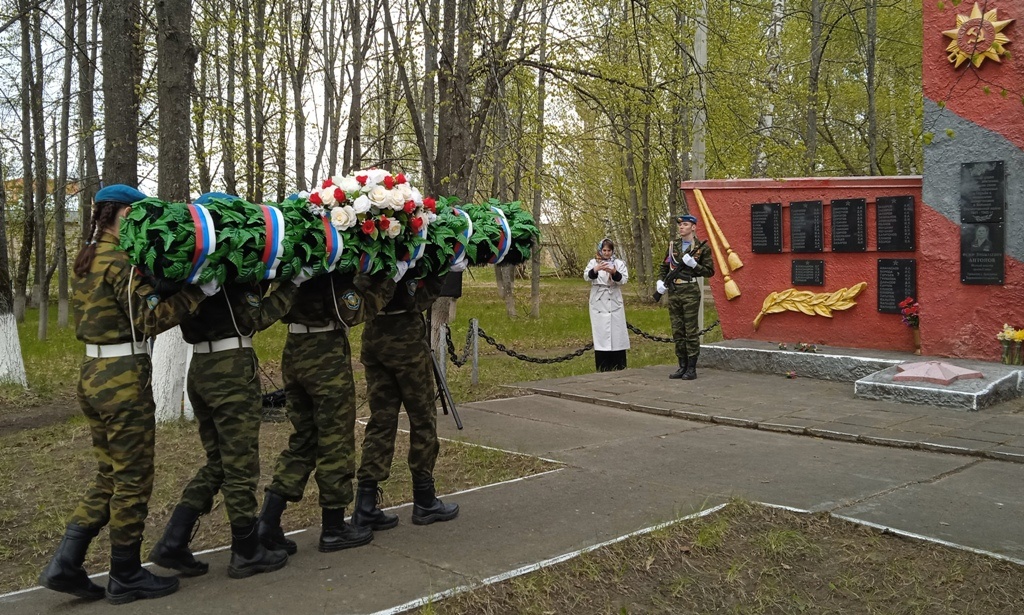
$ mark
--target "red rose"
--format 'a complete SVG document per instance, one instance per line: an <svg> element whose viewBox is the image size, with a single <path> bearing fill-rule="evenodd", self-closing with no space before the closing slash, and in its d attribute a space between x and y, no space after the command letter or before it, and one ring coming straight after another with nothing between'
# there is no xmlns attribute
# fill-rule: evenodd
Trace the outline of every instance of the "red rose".
<svg viewBox="0 0 1024 615"><path fill-rule="evenodd" d="M322 205L322 200L320 196L317 192L310 193L309 200L310 202L316 205Z"/></svg>
<svg viewBox="0 0 1024 615"><path fill-rule="evenodd" d="M368 176L364 175L355 176L357 181L361 186L365 186L368 179Z"/></svg>
<svg viewBox="0 0 1024 615"><path fill-rule="evenodd" d="M394 177L397 184L403 184L407 182L407 180L403 173L402 175L401 173Z"/></svg>
<svg viewBox="0 0 1024 615"><path fill-rule="evenodd" d="M430 197L423 198L423 206L432 212L436 213L436 200Z"/></svg>
<svg viewBox="0 0 1024 615"><path fill-rule="evenodd" d="M384 216L379 219L378 227L382 230L387 230L390 226L390 219Z"/></svg>
<svg viewBox="0 0 1024 615"><path fill-rule="evenodd" d="M393 188L395 184L395 179L390 175L384 177L383 181L385 188L389 190Z"/></svg>
<svg viewBox="0 0 1024 615"><path fill-rule="evenodd" d="M420 231L423 225L423 219L418 216L411 218L410 223L412 229L416 232Z"/></svg>
<svg viewBox="0 0 1024 615"><path fill-rule="evenodd" d="M341 188L336 188L334 192L334 196L338 203L343 203L346 198L345 192L340 189Z"/></svg>
<svg viewBox="0 0 1024 615"><path fill-rule="evenodd" d="M404 206L403 211L408 214L412 214L415 209L415 202L411 200L405 202Z"/></svg>
<svg viewBox="0 0 1024 615"><path fill-rule="evenodd" d="M371 234L375 229L374 221L371 219L367 219L362 223L361 230L366 234Z"/></svg>
<svg viewBox="0 0 1024 615"><path fill-rule="evenodd" d="M333 185L333 182L331 178L328 178L324 180L322 184L322 188L325 189Z"/></svg>

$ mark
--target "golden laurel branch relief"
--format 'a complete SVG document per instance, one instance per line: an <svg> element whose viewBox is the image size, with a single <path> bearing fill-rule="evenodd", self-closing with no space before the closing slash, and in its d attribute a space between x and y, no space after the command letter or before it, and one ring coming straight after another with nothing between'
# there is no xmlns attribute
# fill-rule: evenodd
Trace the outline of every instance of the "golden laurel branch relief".
<svg viewBox="0 0 1024 615"><path fill-rule="evenodd" d="M758 315L753 322L755 330L759 327L760 322L765 315L787 311L796 311L812 316L816 315L831 318L833 311L848 309L856 305L855 298L868 286L865 281L848 288L843 288L831 293L815 293L808 291L798 291L794 288L772 293L767 296Z"/></svg>

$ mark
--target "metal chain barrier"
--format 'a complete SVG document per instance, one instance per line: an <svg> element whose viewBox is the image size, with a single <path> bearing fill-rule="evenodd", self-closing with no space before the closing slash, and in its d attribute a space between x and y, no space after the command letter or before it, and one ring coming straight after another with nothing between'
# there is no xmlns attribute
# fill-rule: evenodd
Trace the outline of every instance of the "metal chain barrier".
<svg viewBox="0 0 1024 615"><path fill-rule="evenodd" d="M513 358L528 362L543 364L549 364L562 362L574 359L593 349L593 342L566 355L550 358L540 358L528 356L513 350L498 342L477 325L478 335L495 348ZM461 357L457 354L451 335L451 328L445 327L446 344L449 358L456 367L461 367L467 363L472 346L473 327L467 330L466 340ZM627 328L634 333L652 341L668 343L674 343L676 340L647 333L627 322ZM720 321L716 321L698 332L698 336L703 335L719 325Z"/></svg>
<svg viewBox="0 0 1024 615"><path fill-rule="evenodd" d="M642 337L652 341L668 343L675 343L675 338L662 337L647 333L635 326L627 322L627 328L632 332ZM710 325L700 330L697 334L698 337L703 335L711 330L721 323L717 320Z"/></svg>

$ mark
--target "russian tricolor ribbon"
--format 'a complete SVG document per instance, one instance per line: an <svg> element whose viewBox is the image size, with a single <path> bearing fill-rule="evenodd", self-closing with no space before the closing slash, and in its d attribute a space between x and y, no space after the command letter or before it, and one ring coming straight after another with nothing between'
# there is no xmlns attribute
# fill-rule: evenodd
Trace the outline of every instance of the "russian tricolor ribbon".
<svg viewBox="0 0 1024 615"><path fill-rule="evenodd" d="M284 229L284 219L282 211L275 207L264 205L259 205L263 212L265 227L265 245L261 260L266 267L263 277L264 281L274 279L283 253Z"/></svg>
<svg viewBox="0 0 1024 615"><path fill-rule="evenodd" d="M454 251L450 261L453 264L463 258L466 252L466 246L473 232L473 227L471 217L464 211L453 207L451 212L465 219L467 225L466 229L459 234L460 240L455 242L453 247Z"/></svg>
<svg viewBox="0 0 1024 615"><path fill-rule="evenodd" d="M490 209L496 214L495 221L499 223L500 231L497 243L497 252L487 261L491 264L497 264L501 263L508 253L511 246L511 231L506 217L503 211L497 207L491 206Z"/></svg>
<svg viewBox="0 0 1024 615"><path fill-rule="evenodd" d="M199 282L202 273L206 266L208 257L216 248L216 230L209 211L204 205L189 204L187 206L192 219L195 230L195 246L191 262L192 266L186 279L188 283L195 284Z"/></svg>
<svg viewBox="0 0 1024 615"><path fill-rule="evenodd" d="M343 249L343 241L337 229L333 226L328 218L324 216L322 220L325 236L325 249L327 260L327 271L333 270L342 255Z"/></svg>

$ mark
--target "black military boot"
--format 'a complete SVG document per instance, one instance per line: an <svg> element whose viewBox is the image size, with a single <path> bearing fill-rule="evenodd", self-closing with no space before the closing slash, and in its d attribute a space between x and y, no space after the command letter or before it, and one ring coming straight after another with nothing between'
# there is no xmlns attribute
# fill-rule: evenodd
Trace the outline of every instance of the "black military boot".
<svg viewBox="0 0 1024 615"><path fill-rule="evenodd" d="M258 522L258 534L261 544L269 550L284 550L290 555L297 553L297 544L285 536L281 524L281 516L287 505L287 501L281 496L273 491L267 490Z"/></svg>
<svg viewBox="0 0 1024 615"><path fill-rule="evenodd" d="M426 479L413 479L413 491L414 503L412 517L413 523L417 525L427 525L439 521L446 521L454 519L458 515L459 509L457 503L445 504L436 497L433 477Z"/></svg>
<svg viewBox="0 0 1024 615"><path fill-rule="evenodd" d="M199 576L208 572L209 567L207 563L195 559L189 547L194 528L201 514L199 511L180 503L175 508L169 521L162 538L154 546L149 554L149 560L164 568L178 571L185 576Z"/></svg>
<svg viewBox="0 0 1024 615"><path fill-rule="evenodd" d="M232 534L231 555L228 571L230 577L236 579L246 578L255 574L275 571L285 566L288 560L288 553L282 550L269 550L261 544L258 535L256 521L246 525L231 525Z"/></svg>
<svg viewBox="0 0 1024 615"><path fill-rule="evenodd" d="M688 359L685 354L678 362L679 368L668 377L671 379L679 379L683 378L685 373L687 369Z"/></svg>
<svg viewBox="0 0 1024 615"><path fill-rule="evenodd" d="M39 577L39 583L44 587L56 591L70 594L83 599L96 600L104 597L104 589L91 581L83 566L87 550L93 538L97 535L98 531L76 525L69 524L63 537L53 557Z"/></svg>
<svg viewBox="0 0 1024 615"><path fill-rule="evenodd" d="M112 604L124 604L139 599L149 599L167 596L178 590L180 580L176 577L166 577L156 576L141 566L140 553L141 541L126 547L111 547L111 565L106 593L107 600Z"/></svg>
<svg viewBox="0 0 1024 615"><path fill-rule="evenodd" d="M344 509L332 509L322 508L322 530L319 542L319 552L331 552L361 546L367 544L373 540L373 531L369 528L345 523L344 516Z"/></svg>
<svg viewBox="0 0 1024 615"><path fill-rule="evenodd" d="M682 379L687 380L695 380L697 377L696 371L697 357L691 357L687 363L687 367L685 373L681 377Z"/></svg>
<svg viewBox="0 0 1024 615"><path fill-rule="evenodd" d="M387 513L379 508L381 490L378 486L377 481L360 481L357 488L356 502L351 521L354 526L368 527L374 531L380 531L393 528L400 522L397 515Z"/></svg>

